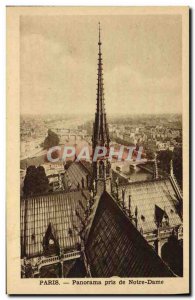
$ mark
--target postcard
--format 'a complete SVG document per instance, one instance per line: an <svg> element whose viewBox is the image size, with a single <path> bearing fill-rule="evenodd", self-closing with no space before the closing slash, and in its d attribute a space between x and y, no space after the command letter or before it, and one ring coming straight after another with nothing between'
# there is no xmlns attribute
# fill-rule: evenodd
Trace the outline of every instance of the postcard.
<svg viewBox="0 0 195 300"><path fill-rule="evenodd" d="M190 294L189 274L190 266L189 255L190 233L189 161L189 7L24 7L7 7L7 290L7 294L52 294L77 295Z"/></svg>

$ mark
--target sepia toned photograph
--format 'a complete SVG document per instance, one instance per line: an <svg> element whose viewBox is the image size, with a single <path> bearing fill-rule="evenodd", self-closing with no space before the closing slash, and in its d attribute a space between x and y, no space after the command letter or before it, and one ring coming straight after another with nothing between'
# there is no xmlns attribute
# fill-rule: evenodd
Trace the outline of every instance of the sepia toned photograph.
<svg viewBox="0 0 195 300"><path fill-rule="evenodd" d="M17 264L14 273L19 283L18 289L21 294L23 285L25 293L53 293L88 294L89 287L97 290L94 294L114 294L110 287L122 294L141 293L159 293L163 294L189 292L189 205L188 151L189 121L188 76L188 8L147 8L75 8L21 8L8 8L8 58L12 54L13 38L17 41L17 66L8 61L8 114L9 121L17 113L10 128L10 133L15 124L17 132L9 134L16 140L14 150L16 154L15 167L17 175L12 192L13 199L8 201L8 223L13 218L16 226L9 224L10 236L12 231L18 242L8 241L8 269L13 268L11 255L16 250ZM13 65L18 71L15 82L18 100L14 100L9 83L14 77L10 70ZM130 291L141 284L143 291ZM14 26L14 16L17 21L17 35ZM12 201L18 205L13 211Z"/></svg>

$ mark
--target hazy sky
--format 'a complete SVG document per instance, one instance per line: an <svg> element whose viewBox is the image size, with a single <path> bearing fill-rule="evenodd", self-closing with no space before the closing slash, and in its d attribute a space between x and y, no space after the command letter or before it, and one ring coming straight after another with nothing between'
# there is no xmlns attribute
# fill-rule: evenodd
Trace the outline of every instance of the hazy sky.
<svg viewBox="0 0 195 300"><path fill-rule="evenodd" d="M102 44L105 94L106 110L108 114L115 113L180 113L182 109L182 55L181 51L182 37L181 16L174 15L154 16L65 16L22 16L20 26L20 39L21 108L21 113L95 113L96 98L98 38L98 22L101 21L102 33Z"/></svg>

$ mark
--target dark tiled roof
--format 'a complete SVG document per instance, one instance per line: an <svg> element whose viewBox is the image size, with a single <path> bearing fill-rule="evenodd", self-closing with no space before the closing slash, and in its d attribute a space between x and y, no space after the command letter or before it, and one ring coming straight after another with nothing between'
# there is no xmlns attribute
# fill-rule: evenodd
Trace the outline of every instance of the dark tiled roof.
<svg viewBox="0 0 195 300"><path fill-rule="evenodd" d="M81 167L85 169L89 175L92 175L92 164L88 161L82 160L84 161L80 161L80 163Z"/></svg>
<svg viewBox="0 0 195 300"><path fill-rule="evenodd" d="M119 186L119 196L122 201L122 189L125 189L125 205L128 209L129 205L129 195L131 195L131 213L134 215L136 207L138 212L138 227L139 231L142 227L143 232L148 232L152 231L156 229L155 206L164 211L168 217L169 221L169 226L172 227L183 224L178 212L179 202L175 191L171 182L169 178L163 178L165 179L154 180L142 182L136 182L123 186Z"/></svg>
<svg viewBox="0 0 195 300"><path fill-rule="evenodd" d="M88 237L86 241L85 250L87 259L90 266L92 277L109 277L113 276L128 277L170 277L174 276L169 269L142 236L126 216L112 197L105 191L100 198L92 224Z"/></svg>
<svg viewBox="0 0 195 300"><path fill-rule="evenodd" d="M87 177L90 174L86 166L88 166L89 165L85 162L86 164L84 165L80 162L73 162L70 166L66 172L64 176L65 176L65 181L69 182L71 185L71 186L70 190L74 190L77 189L79 183L80 187L82 186L82 179L83 177L85 188L87 185Z"/></svg>
<svg viewBox="0 0 195 300"><path fill-rule="evenodd" d="M52 224L52 230L55 234L61 249L66 250L75 249L80 242L80 238L78 233L81 226L80 221L76 213L76 210L82 216L84 213L83 209L80 204L80 202L85 209L89 195L89 192L85 190L80 190L66 193L64 192L39 196L36 196L25 199L21 199L21 242L22 258L25 254L28 257L43 255L43 240L48 229Z"/></svg>
<svg viewBox="0 0 195 300"><path fill-rule="evenodd" d="M83 260L81 258L77 258L79 259L74 260L71 267L68 272L68 274L66 271L66 275L64 272L64 277L69 278L79 278L86 277L87 274ZM64 267L64 269L66 268L66 264L71 262L69 261L67 261Z"/></svg>

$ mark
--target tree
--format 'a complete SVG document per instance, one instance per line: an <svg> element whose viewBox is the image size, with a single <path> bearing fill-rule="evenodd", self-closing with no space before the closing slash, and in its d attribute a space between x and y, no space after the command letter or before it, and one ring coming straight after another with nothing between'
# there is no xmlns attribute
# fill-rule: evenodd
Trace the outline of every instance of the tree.
<svg viewBox="0 0 195 300"><path fill-rule="evenodd" d="M30 195L34 193L36 188L36 184L37 180L36 175L36 167L34 166L29 166L27 169L24 181L24 184L23 189L24 195Z"/></svg>
<svg viewBox="0 0 195 300"><path fill-rule="evenodd" d="M48 149L52 147L60 145L59 144L59 138L57 134L51 130L49 128L48 132L48 136L45 139L43 144L43 148L46 149Z"/></svg>
<svg viewBox="0 0 195 300"><path fill-rule="evenodd" d="M169 174L170 172L170 162L173 157L173 152L169 150L165 150L163 151L159 151L157 158L157 159L159 162L159 167L164 171Z"/></svg>
<svg viewBox="0 0 195 300"><path fill-rule="evenodd" d="M40 166L37 167L37 168L34 166L29 166L27 169L26 175L24 181L23 191L25 196L28 196L36 194L40 194L48 192L49 188L49 181L46 175L44 167Z"/></svg>

